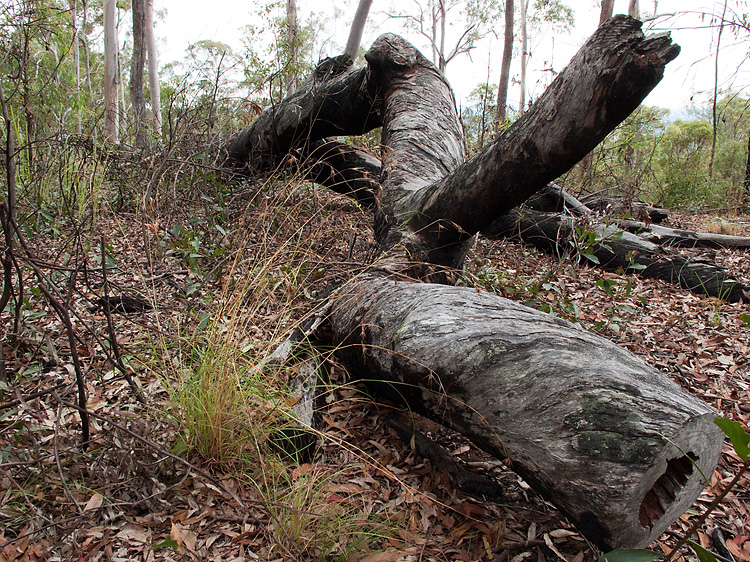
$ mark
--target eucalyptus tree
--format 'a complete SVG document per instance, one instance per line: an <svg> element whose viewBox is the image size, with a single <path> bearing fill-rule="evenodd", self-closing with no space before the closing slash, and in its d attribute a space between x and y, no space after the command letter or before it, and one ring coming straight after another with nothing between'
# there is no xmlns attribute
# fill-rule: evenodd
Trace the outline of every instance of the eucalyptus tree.
<svg viewBox="0 0 750 562"><path fill-rule="evenodd" d="M507 97L509 84L514 35L514 0L506 0L504 9L505 11L505 20L503 50L501 65L501 70L497 94L495 124L497 129L505 122L507 114Z"/></svg>
<svg viewBox="0 0 750 562"><path fill-rule="evenodd" d="M406 29L418 33L422 38L427 40L432 56L432 60L441 72L445 72L447 65L458 56L469 53L482 38L493 32L493 27L503 10L502 4L497 0L414 0L408 9L401 8L387 15L392 18L402 21Z"/></svg>
<svg viewBox="0 0 750 562"><path fill-rule="evenodd" d="M118 89L118 46L116 14L116 0L104 0L103 6L104 10L104 134L106 140L115 143L119 142L119 118Z"/></svg>
<svg viewBox="0 0 750 562"><path fill-rule="evenodd" d="M360 0L351 26L350 31L344 53L354 60L356 58L371 5L373 0Z"/></svg>

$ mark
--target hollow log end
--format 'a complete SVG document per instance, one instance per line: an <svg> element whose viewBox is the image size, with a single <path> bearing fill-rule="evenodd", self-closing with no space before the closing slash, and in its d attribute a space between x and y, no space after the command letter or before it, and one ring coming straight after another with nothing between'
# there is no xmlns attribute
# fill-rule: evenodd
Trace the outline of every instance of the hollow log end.
<svg viewBox="0 0 750 562"><path fill-rule="evenodd" d="M652 543L675 521L688 510L708 483L718 462L724 440L724 435L714 422L715 414L707 414L693 418L674 434L666 436L665 445L644 474L630 499L622 511L621 532L604 543L611 548L643 548Z"/></svg>

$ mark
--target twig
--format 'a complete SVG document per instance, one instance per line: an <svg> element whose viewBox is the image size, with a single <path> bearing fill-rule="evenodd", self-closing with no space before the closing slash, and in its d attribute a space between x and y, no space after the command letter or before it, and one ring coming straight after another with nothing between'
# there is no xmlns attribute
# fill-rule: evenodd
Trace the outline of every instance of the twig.
<svg viewBox="0 0 750 562"><path fill-rule="evenodd" d="M681 547L685 545L698 528L705 522L707 518L724 499L737 483L750 466L750 458L748 458L734 477L724 488L721 492L709 505L703 513L692 525L663 561L668 562L674 558Z"/></svg>
<svg viewBox="0 0 750 562"><path fill-rule="evenodd" d="M53 449L56 466L66 495L73 503L76 507L80 515L83 514L83 510L71 492L63 473L62 467L59 456L58 442L60 422L62 418L62 412L63 406L61 402L58 406L57 417L55 423L53 443ZM59 403L60 399L56 392L52 391L51 394Z"/></svg>
<svg viewBox="0 0 750 562"><path fill-rule="evenodd" d="M137 401L145 404L146 400L130 374L124 366L112 320L111 307L108 294L108 285L104 236L102 235L100 242L102 264L104 300L103 305L108 327L110 345L115 359L115 364L122 373L129 385Z"/></svg>
<svg viewBox="0 0 750 562"><path fill-rule="evenodd" d="M82 428L82 450L86 450L90 437L90 431L88 413L86 406L87 401L86 394L85 380L81 363L76 344L76 335L70 318L68 302L65 306L51 293L48 285L57 290L48 280L42 271L34 264L30 262L33 270L39 281L39 287L52 308L57 312L58 316L66 327L71 356L73 363L78 391L79 411ZM29 257L33 256L17 222L11 218L11 223L21 246Z"/></svg>
<svg viewBox="0 0 750 562"><path fill-rule="evenodd" d="M59 383L53 387L42 390L9 402L4 403L0 404L0 410L11 408L21 404L26 401L32 400L38 398L47 394L50 394L65 386L68 383Z"/></svg>

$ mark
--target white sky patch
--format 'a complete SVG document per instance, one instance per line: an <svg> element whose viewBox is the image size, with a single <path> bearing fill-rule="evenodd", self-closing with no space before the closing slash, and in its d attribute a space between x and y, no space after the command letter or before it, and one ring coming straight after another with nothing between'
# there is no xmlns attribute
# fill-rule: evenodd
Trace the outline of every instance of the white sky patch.
<svg viewBox="0 0 750 562"><path fill-rule="evenodd" d="M683 48L680 56L667 66L664 79L646 99L645 104L675 109L706 103L713 90L716 39L717 31L707 19L702 21L697 12L721 13L723 2L710 3L703 0L658 0L659 14L678 14L646 23L646 27L671 31L672 39ZM234 0L155 0L155 10L167 9L166 17L157 23L157 36L161 39L160 64L183 59L188 45L202 39L224 42L241 52L241 28L252 22L259 23L252 14L255 4ZM533 100L540 96L556 72L560 72L598 24L599 8L586 1L587 8L575 7L575 27L571 32L530 31L529 36L531 54L527 84L528 96ZM497 85L502 51L502 21L499 21L497 37L488 36L468 55L462 55L448 65L447 74L460 105L467 105L471 91L489 78L490 84ZM745 96L750 95L750 67L747 63L750 50L750 33L737 37L726 28L722 37L719 63L719 87L721 91L741 90ZM398 20L385 17L386 1L375 0L362 44L366 47L380 34L389 31L401 34L421 49L426 56L431 55L426 41L414 33L405 31ZM314 10L331 21L328 41L318 41L324 45L321 56L333 56L339 52L325 52L345 43L350 20L356 8L356 1L350 0L334 19L334 3L316 4ZM509 104L518 106L518 81L510 83ZM297 0L302 19L310 13L309 0ZM647 15L654 10L652 0L641 0L641 12ZM517 78L519 73L518 48L517 44L511 76ZM627 0L616 0L615 13L627 9ZM568 0L566 4L576 6L584 3L577 0Z"/></svg>

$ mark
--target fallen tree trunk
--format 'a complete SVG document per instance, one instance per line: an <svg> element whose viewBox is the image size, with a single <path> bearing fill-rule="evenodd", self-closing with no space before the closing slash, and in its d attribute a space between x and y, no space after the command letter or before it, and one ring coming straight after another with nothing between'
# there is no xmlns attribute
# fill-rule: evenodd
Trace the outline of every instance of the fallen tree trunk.
<svg viewBox="0 0 750 562"><path fill-rule="evenodd" d="M503 458L510 451L515 468L577 524L582 533L602 547L645 545L677 518L696 497L702 484L692 462L711 473L722 443L711 410L621 348L565 322L471 289L416 283L406 276L450 280L443 268L459 267L463 261L464 241L574 165L639 104L661 78L665 66L680 51L666 35L644 38L638 21L617 16L599 28L530 111L476 158L463 163L462 135L451 90L440 72L402 38L388 34L378 39L367 54L365 71L348 71L291 98L260 118L230 146L229 156L243 166L266 167L284 157L282 147L307 153L310 143L328 136L383 123L382 192L376 212L376 235L385 253L374 269L390 275L361 274L331 297L333 341L354 375L381 380L380 388L397 390L407 403L467 434L478 445Z"/></svg>
<svg viewBox="0 0 750 562"><path fill-rule="evenodd" d="M618 219L616 224L646 240L660 245L686 247L704 247L720 249L725 248L735 248L750 249L750 237L692 231L681 229L676 229L632 220Z"/></svg>
<svg viewBox="0 0 750 562"><path fill-rule="evenodd" d="M593 210L607 214L622 214L643 221L647 220L651 223L655 224L659 224L668 218L669 214L668 210L661 208L652 206L639 201L628 200L621 197L612 197L600 194L592 194L582 198L581 202Z"/></svg>
<svg viewBox="0 0 750 562"><path fill-rule="evenodd" d="M663 280L699 294L704 294L732 302L750 301L750 287L735 279L715 264L688 257L682 254L672 252L629 232L624 232L616 225L578 223L575 218L557 213L545 213L526 208L518 208L498 219L486 233L489 236L516 236L544 251L552 252L559 256L574 253L593 255L601 266L611 270L629 270L642 276ZM588 231L594 234L594 240L585 236ZM583 231L585 240L580 240Z"/></svg>
<svg viewBox="0 0 750 562"><path fill-rule="evenodd" d="M722 433L713 422L716 413L658 372L618 346L562 320L505 299L470 289L423 283L362 274L337 295L331 318L334 336L352 373L377 381L380 392L455 429L498 458L511 457L513 469L564 512L584 535L604 549L646 546L687 509L705 484L699 472L711 475L723 443Z"/></svg>

